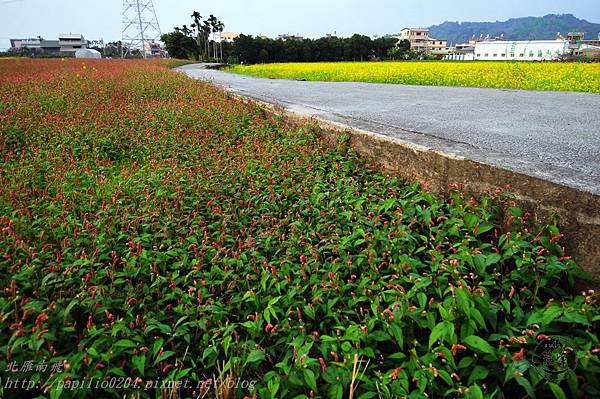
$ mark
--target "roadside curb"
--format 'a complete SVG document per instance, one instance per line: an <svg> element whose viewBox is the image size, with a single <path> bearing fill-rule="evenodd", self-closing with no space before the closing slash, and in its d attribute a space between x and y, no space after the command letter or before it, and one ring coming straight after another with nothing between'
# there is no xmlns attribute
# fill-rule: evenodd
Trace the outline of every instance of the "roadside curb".
<svg viewBox="0 0 600 399"><path fill-rule="evenodd" d="M420 181L426 189L443 196L453 189L457 189L476 198L487 196L498 197L498 191L511 198L510 202L530 213L530 220L537 224L548 223L551 211L559 215L561 232L564 236L563 242L568 256L572 256L594 280L593 286L600 286L600 196L539 178L436 150L417 144L331 121L273 104L229 90L231 95L240 99L259 103L271 112L281 115L290 122L300 125L308 123L319 127L321 136L333 146L338 144L343 135L348 135L348 145L359 154L373 159L386 171L411 181Z"/></svg>

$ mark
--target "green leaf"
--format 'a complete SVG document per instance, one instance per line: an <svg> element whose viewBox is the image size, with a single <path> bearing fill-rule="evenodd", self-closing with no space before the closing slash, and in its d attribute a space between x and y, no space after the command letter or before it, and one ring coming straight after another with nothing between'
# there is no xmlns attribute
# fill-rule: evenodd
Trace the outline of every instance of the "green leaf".
<svg viewBox="0 0 600 399"><path fill-rule="evenodd" d="M92 356L96 358L100 356L99 355L97 351L94 347L91 347L87 349L87 353Z"/></svg>
<svg viewBox="0 0 600 399"><path fill-rule="evenodd" d="M153 356L156 356L160 350L163 345L164 341L161 337L159 340L155 341L153 345L152 352Z"/></svg>
<svg viewBox="0 0 600 399"><path fill-rule="evenodd" d="M119 367L112 367L114 368L110 368L107 372L108 375L114 375L122 377L127 377L127 374Z"/></svg>
<svg viewBox="0 0 600 399"><path fill-rule="evenodd" d="M165 351L159 356L158 356L154 363L154 365L155 365L168 358L174 355L175 353L172 351Z"/></svg>
<svg viewBox="0 0 600 399"><path fill-rule="evenodd" d="M357 239L353 244L353 248L354 246L355 248L365 243L366 241L364 239L360 238L361 239Z"/></svg>
<svg viewBox="0 0 600 399"><path fill-rule="evenodd" d="M304 314L308 317L313 320L315 319L315 313L314 308L308 306L304 306L303 308Z"/></svg>
<svg viewBox="0 0 600 399"><path fill-rule="evenodd" d="M531 398L535 399L536 397L535 392L529 381L523 377L515 377L515 379L524 389L530 398Z"/></svg>
<svg viewBox="0 0 600 399"><path fill-rule="evenodd" d="M470 384L479 380L485 379L488 375L489 374L489 370L485 367L478 365L474 367L469 376L468 384Z"/></svg>
<svg viewBox="0 0 600 399"><path fill-rule="evenodd" d="M544 309L539 309L541 310L538 310L533 313L528 317L527 322L528 325L537 324L541 323L543 314L544 313Z"/></svg>
<svg viewBox="0 0 600 399"><path fill-rule="evenodd" d="M488 222L482 222L479 226L479 227L476 234L474 235L479 236L493 229L494 225Z"/></svg>
<svg viewBox="0 0 600 399"><path fill-rule="evenodd" d="M402 350L403 347L403 333L402 329L399 325L394 322L390 325L389 329L392 335L395 339L398 345Z"/></svg>
<svg viewBox="0 0 600 399"><path fill-rule="evenodd" d="M137 344L130 340L126 339L122 339L118 341L117 341L114 346L116 347L129 348L133 348L138 346Z"/></svg>
<svg viewBox="0 0 600 399"><path fill-rule="evenodd" d="M318 391L315 376L313 371L307 368L303 370L303 373L304 379L307 384L315 393Z"/></svg>
<svg viewBox="0 0 600 399"><path fill-rule="evenodd" d="M509 207L508 210L514 217L518 218L522 216L522 211L520 208L516 207Z"/></svg>
<svg viewBox="0 0 600 399"><path fill-rule="evenodd" d="M501 255L496 253L492 253L492 254L486 256L485 267L490 266L497 263L501 260Z"/></svg>
<svg viewBox="0 0 600 399"><path fill-rule="evenodd" d="M362 209L362 204L366 201L364 200L366 199L362 198L357 200L353 203L354 208L359 211L363 210Z"/></svg>
<svg viewBox="0 0 600 399"><path fill-rule="evenodd" d="M486 327L485 322L481 314L477 309L473 308L472 310L471 308L472 317L477 323L480 328L484 328Z"/></svg>
<svg viewBox="0 0 600 399"><path fill-rule="evenodd" d="M472 257L473 264L478 274L483 275L487 272L485 270L486 266L486 256L485 256L481 254L477 254Z"/></svg>
<svg viewBox="0 0 600 399"><path fill-rule="evenodd" d="M67 307L65 309L63 313L63 318L65 318L69 315L72 308L79 303L80 303L80 301L76 299L76 300L71 301Z"/></svg>
<svg viewBox="0 0 600 399"><path fill-rule="evenodd" d="M460 310L462 310L465 315L469 318L471 317L471 313L470 310L471 306L471 302L467 293L465 289L463 288L456 288L455 290L457 298L457 303Z"/></svg>
<svg viewBox="0 0 600 399"><path fill-rule="evenodd" d="M485 353L490 354L494 354L495 352L494 348L487 342L478 336L473 335L465 338L463 341L466 345L472 349Z"/></svg>
<svg viewBox="0 0 600 399"><path fill-rule="evenodd" d="M64 385L63 384L55 383L53 383L50 392L50 399L59 399L61 396L63 389Z"/></svg>
<svg viewBox="0 0 600 399"><path fill-rule="evenodd" d="M253 350L248 356L247 360L246 360L245 364L250 364L259 363L265 360L265 355L263 351L257 350Z"/></svg>
<svg viewBox="0 0 600 399"><path fill-rule="evenodd" d="M427 301L427 297L425 293L421 292L420 291L417 295L418 303L419 301L419 306L420 308L424 308L426 305Z"/></svg>
<svg viewBox="0 0 600 399"><path fill-rule="evenodd" d="M457 367L460 369L465 368L469 366L473 363L474 359L473 357L463 357L460 361Z"/></svg>
<svg viewBox="0 0 600 399"><path fill-rule="evenodd" d="M551 306L551 307L545 310L542 315L542 325L547 325L557 318L563 313L563 309L561 307L557 306Z"/></svg>
<svg viewBox="0 0 600 399"><path fill-rule="evenodd" d="M448 385L453 386L453 382L451 377L449 373L446 371L442 369L439 369L438 371L440 378L442 378Z"/></svg>
<svg viewBox="0 0 600 399"><path fill-rule="evenodd" d="M564 319L569 322L573 323L577 323L585 325L589 325L590 324L587 318L583 315L577 312L565 312L563 316Z"/></svg>
<svg viewBox="0 0 600 399"><path fill-rule="evenodd" d="M280 380L279 376L275 376L268 381L267 386L272 398L273 398L277 397L275 396L280 386Z"/></svg>
<svg viewBox="0 0 600 399"><path fill-rule="evenodd" d="M132 358L132 363L135 369L139 371L142 377L143 375L144 377L145 367L145 354L140 354L142 355L134 356Z"/></svg>
<svg viewBox="0 0 600 399"><path fill-rule="evenodd" d="M380 213L386 213L391 207L395 205L396 201L396 199L394 198L390 198L386 200L381 207Z"/></svg>
<svg viewBox="0 0 600 399"><path fill-rule="evenodd" d="M471 399L483 399L483 393L478 385L472 385L474 386L470 386L468 392L468 398Z"/></svg>
<svg viewBox="0 0 600 399"><path fill-rule="evenodd" d="M550 382L548 382L548 385L553 393L556 399L567 399L566 395L560 386L554 383Z"/></svg>
<svg viewBox="0 0 600 399"><path fill-rule="evenodd" d="M470 229L473 229L479 220L479 218L477 215L468 213L464 215L465 226Z"/></svg>
<svg viewBox="0 0 600 399"><path fill-rule="evenodd" d="M390 335L385 332L380 330L375 330L377 331L373 331L369 336L369 338L379 342L384 342L390 340Z"/></svg>
<svg viewBox="0 0 600 399"><path fill-rule="evenodd" d="M378 395L374 392L366 392L362 394L357 398L360 399L370 399L377 396Z"/></svg>
<svg viewBox="0 0 600 399"><path fill-rule="evenodd" d="M330 385L328 394L329 393L328 397L332 399L342 399L344 390L342 384L338 383Z"/></svg>
<svg viewBox="0 0 600 399"><path fill-rule="evenodd" d="M433 328L429 338L429 348L431 348L435 342L439 339L444 337L447 331L447 322L442 322L438 324Z"/></svg>

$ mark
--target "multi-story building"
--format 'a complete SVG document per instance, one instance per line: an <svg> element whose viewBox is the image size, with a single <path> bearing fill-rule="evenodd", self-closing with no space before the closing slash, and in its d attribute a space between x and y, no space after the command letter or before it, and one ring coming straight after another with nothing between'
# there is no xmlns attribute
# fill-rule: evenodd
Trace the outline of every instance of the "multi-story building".
<svg viewBox="0 0 600 399"><path fill-rule="evenodd" d="M505 61L509 60L516 61L536 61L555 60L565 55L570 54L569 43L567 40L542 40L520 41L502 41L498 40L488 41L476 41L474 48L474 60L488 60Z"/></svg>
<svg viewBox="0 0 600 399"><path fill-rule="evenodd" d="M28 39L16 39L12 38L14 39L10 39L10 49L13 50L19 50L23 48L22 46L24 41Z"/></svg>
<svg viewBox="0 0 600 399"><path fill-rule="evenodd" d="M447 40L443 40L430 38L428 40L426 53L431 55L436 56L440 58L445 56L451 53L451 49L447 45Z"/></svg>
<svg viewBox="0 0 600 399"><path fill-rule="evenodd" d="M88 44L87 40L84 39L83 35L79 34L73 34L61 34L59 37L60 52L68 54L74 54L78 49L87 48Z"/></svg>
<svg viewBox="0 0 600 399"><path fill-rule="evenodd" d="M300 41L304 39L303 37L298 35L297 35L284 34L280 35L275 39L284 41L291 40L296 40Z"/></svg>
<svg viewBox="0 0 600 399"><path fill-rule="evenodd" d="M429 38L429 29L425 28L403 28L397 38L400 40L408 40L411 45L411 49L420 52L427 52L428 48Z"/></svg>
<svg viewBox="0 0 600 399"><path fill-rule="evenodd" d="M469 42L463 43L459 43L454 46L454 53L459 54L474 54L474 52L476 41L474 40L470 40Z"/></svg>
<svg viewBox="0 0 600 399"><path fill-rule="evenodd" d="M10 39L11 47L11 51L32 50L36 52L56 54L60 53L64 55L74 55L77 50L90 47L90 42L84 39L83 35L79 34L61 34L58 40L47 40L41 37L25 39ZM103 47L103 41L96 41L92 44L98 47Z"/></svg>
<svg viewBox="0 0 600 399"><path fill-rule="evenodd" d="M233 43L236 38L240 36L240 34L231 32L222 32L219 34L221 41L229 43Z"/></svg>
<svg viewBox="0 0 600 399"><path fill-rule="evenodd" d="M455 46L448 49L450 50L449 54L444 57L444 59L449 60L459 60L461 61L474 60L474 55L476 40L474 35L468 42L455 44Z"/></svg>
<svg viewBox="0 0 600 399"><path fill-rule="evenodd" d="M595 58L600 58L600 32L597 39L598 40L585 40L585 32L570 32L567 34L567 38L572 56L580 57L581 56Z"/></svg>
<svg viewBox="0 0 600 399"><path fill-rule="evenodd" d="M60 52L60 46L58 40L46 40L41 37L36 38L22 39L10 39L11 47L11 51L32 50L38 52L52 53L56 53Z"/></svg>
<svg viewBox="0 0 600 399"><path fill-rule="evenodd" d="M148 41L144 42L143 50L143 54L145 58L162 58L164 55L164 50L159 42L155 42L153 39L152 41Z"/></svg>
<svg viewBox="0 0 600 399"><path fill-rule="evenodd" d="M59 53L61 49L60 45L58 40L42 40L41 43L41 49L46 52L51 53Z"/></svg>
<svg viewBox="0 0 600 399"><path fill-rule="evenodd" d="M585 33L583 32L569 32L567 35L567 40L570 42L575 42L584 40Z"/></svg>

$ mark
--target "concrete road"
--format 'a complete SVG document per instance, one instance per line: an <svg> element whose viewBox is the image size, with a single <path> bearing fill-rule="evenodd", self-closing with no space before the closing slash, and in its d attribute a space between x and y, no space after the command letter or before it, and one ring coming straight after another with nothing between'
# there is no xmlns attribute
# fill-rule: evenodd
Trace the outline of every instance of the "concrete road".
<svg viewBox="0 0 600 399"><path fill-rule="evenodd" d="M394 137L437 150L534 176L596 194L600 194L600 94L447 87L415 86L344 82L312 82L255 78L205 68L201 65L187 65L178 69L193 78L210 81L236 93L324 119Z"/></svg>

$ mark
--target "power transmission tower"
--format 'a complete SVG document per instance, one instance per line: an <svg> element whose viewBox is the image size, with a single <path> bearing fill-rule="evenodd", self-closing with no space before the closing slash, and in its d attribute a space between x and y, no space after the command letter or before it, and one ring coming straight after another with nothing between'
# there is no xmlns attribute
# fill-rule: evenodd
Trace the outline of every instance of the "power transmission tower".
<svg viewBox="0 0 600 399"><path fill-rule="evenodd" d="M160 40L161 32L154 6L152 0L123 0L122 23L122 58L131 55L132 50L140 50L144 58L152 54L152 44L156 43Z"/></svg>

